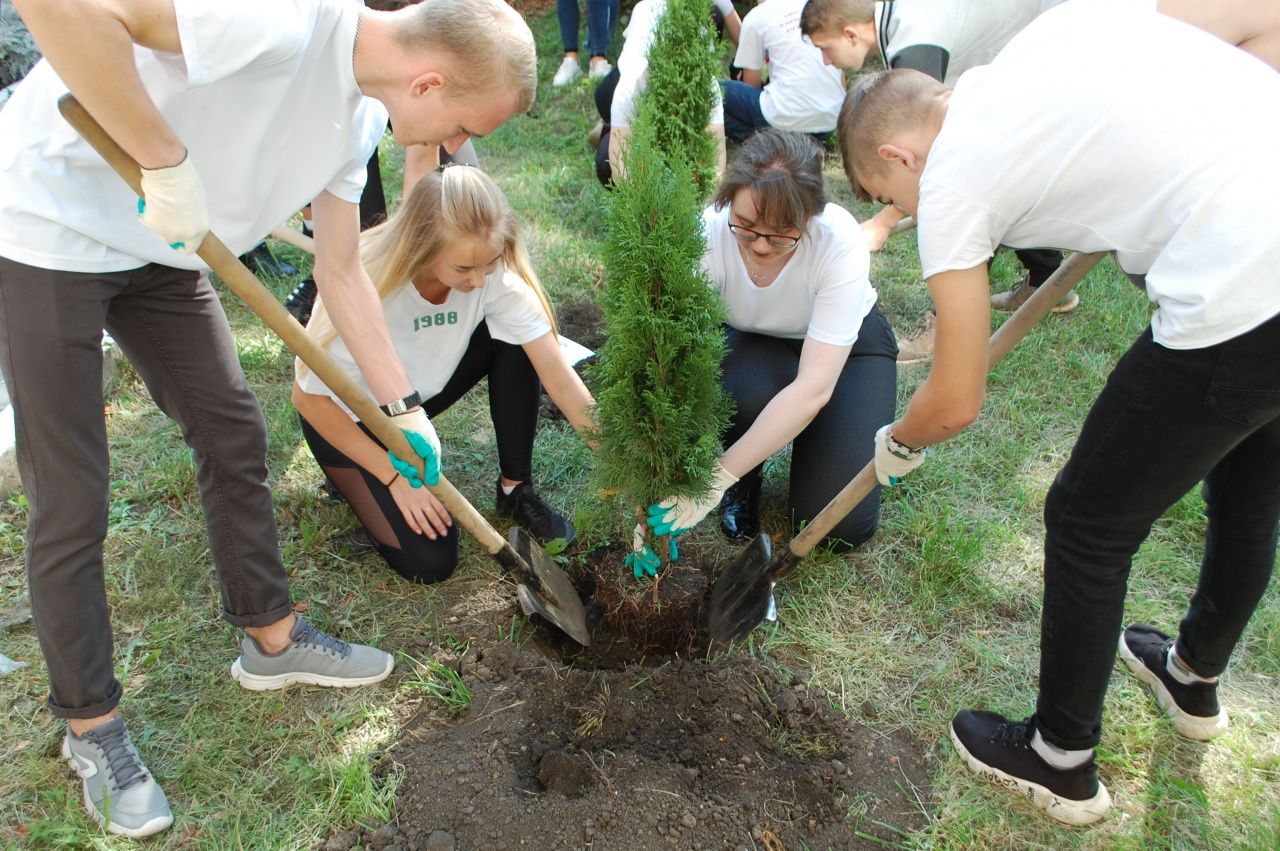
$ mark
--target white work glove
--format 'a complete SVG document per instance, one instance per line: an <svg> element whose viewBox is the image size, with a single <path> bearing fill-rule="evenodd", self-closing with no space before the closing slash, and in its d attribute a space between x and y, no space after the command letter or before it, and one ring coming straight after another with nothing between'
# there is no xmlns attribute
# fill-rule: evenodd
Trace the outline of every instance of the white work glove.
<svg viewBox="0 0 1280 851"><path fill-rule="evenodd" d="M200 178L187 155L178 165L154 169L141 168L141 185L144 197L138 201L139 218L145 226L159 235L174 249L183 254L194 255L210 228L206 195Z"/></svg>
<svg viewBox="0 0 1280 851"><path fill-rule="evenodd" d="M726 470L721 462L717 462L712 478L712 487L709 493L701 498L669 497L652 504L648 508L647 524L659 535L681 534L694 526L719 504L725 491L739 479Z"/></svg>
<svg viewBox="0 0 1280 851"><path fill-rule="evenodd" d="M418 435L434 452L437 474L442 462L441 446L436 430L421 407L416 407L404 413L389 418L392 423L398 428L406 432ZM428 484L435 484L429 480Z"/></svg>
<svg viewBox="0 0 1280 851"><path fill-rule="evenodd" d="M880 484L886 486L896 486L906 474L922 464L926 455L926 448L911 449L896 442L893 438L891 432L893 424L889 423L877 431L875 438L875 453L874 460L876 475Z"/></svg>

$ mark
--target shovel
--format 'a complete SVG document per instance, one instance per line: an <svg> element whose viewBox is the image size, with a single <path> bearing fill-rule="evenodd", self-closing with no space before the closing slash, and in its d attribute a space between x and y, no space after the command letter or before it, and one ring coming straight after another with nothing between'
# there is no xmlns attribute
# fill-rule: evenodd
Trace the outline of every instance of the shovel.
<svg viewBox="0 0 1280 851"><path fill-rule="evenodd" d="M406 438L368 395L340 367L255 276L238 259L214 234L208 233L196 253L372 431L385 446L405 460L418 458ZM443 475L430 490L459 522L505 570L515 576L519 600L527 614L534 610L585 647L590 642L583 605L566 573L520 528L511 529L509 544ZM59 110L68 121L119 174L140 197L140 166L118 145L72 95L67 94L59 100Z"/></svg>
<svg viewBox="0 0 1280 851"><path fill-rule="evenodd" d="M712 589L709 611L709 627L712 638L723 641L740 640L765 619L774 584L794 568L827 534L839 522L871 492L878 482L872 460L848 483L790 543L786 550L772 559L768 535L761 532L721 574ZM1104 254L1075 252L1065 259L1058 269L992 336L989 343L989 366L994 366L1097 264Z"/></svg>

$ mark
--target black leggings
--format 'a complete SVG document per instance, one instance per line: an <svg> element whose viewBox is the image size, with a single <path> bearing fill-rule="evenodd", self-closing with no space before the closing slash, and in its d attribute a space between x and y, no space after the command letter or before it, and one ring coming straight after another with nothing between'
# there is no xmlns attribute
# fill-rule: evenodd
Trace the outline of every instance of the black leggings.
<svg viewBox="0 0 1280 851"><path fill-rule="evenodd" d="M865 319L828 403L805 429L794 439L788 501L793 524L807 523L873 458L875 431L893 420L896 402L896 342L886 319L875 307ZM803 340L778 338L729 328L725 334L729 352L723 363L723 386L735 401L737 409L724 439L726 447L743 436L773 397L796 379ZM880 509L879 487L834 527L829 536L851 547L870 539L878 524ZM743 483L752 487L761 473L760 466L743 476Z"/></svg>
<svg viewBox="0 0 1280 851"><path fill-rule="evenodd" d="M501 475L513 481L528 481L530 477L540 389L538 376L522 347L493 340L483 322L474 333L462 361L440 393L423 403L427 416L436 416L451 406L482 379L488 377L490 413L494 425ZM387 487L324 439L303 417L299 416L304 437L317 462L355 512L371 542L393 570L408 580L429 583L449 578L456 566L458 555L457 525L449 527L446 535L433 540L412 531ZM382 445L363 423L357 423L369 438Z"/></svg>

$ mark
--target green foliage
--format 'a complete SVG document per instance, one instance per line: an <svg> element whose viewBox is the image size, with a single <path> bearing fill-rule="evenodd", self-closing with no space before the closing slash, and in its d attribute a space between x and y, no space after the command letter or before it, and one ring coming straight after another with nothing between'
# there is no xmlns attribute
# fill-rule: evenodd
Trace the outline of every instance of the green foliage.
<svg viewBox="0 0 1280 851"><path fill-rule="evenodd" d="M700 202L686 163L667 159L653 142L654 125L641 119L627 151L627 178L617 184L608 217L610 239L604 251L607 282L601 305L610 332L594 372L597 380L597 419L602 429L596 476L599 487L620 493L628 504L639 505L668 494L692 495L707 492L711 470L721 451L719 438L730 408L718 380L725 347L720 329L724 308L701 268L700 260L704 250Z"/></svg>
<svg viewBox="0 0 1280 851"><path fill-rule="evenodd" d="M648 78L638 111L637 123L653 123L656 146L669 161L685 160L703 196L708 195L715 179L716 142L706 131L720 72L711 21L709 0L668 0L649 51Z"/></svg>

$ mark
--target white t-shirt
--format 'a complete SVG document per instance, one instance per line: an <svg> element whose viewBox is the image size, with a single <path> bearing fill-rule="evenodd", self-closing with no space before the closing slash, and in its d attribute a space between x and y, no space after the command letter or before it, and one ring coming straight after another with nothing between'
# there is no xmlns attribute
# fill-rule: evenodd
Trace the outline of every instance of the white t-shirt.
<svg viewBox="0 0 1280 851"><path fill-rule="evenodd" d="M918 238L924 276L974 267L987 259L997 247L1054 247L1092 252L1113 250L1123 271L1145 275L1147 295L1159 306L1151 320L1155 341L1174 349L1202 348L1238 336L1280 312L1280 234L1274 207L1280 195L1280 158L1268 153L1280 150L1280 74L1244 52L1185 23L1137 7L1100 0L1074 0L1042 15L1012 40L991 65L971 70L959 80L921 179ZM1080 62L1081 44L1107 62Z"/></svg>
<svg viewBox="0 0 1280 851"><path fill-rule="evenodd" d="M704 210L703 219L707 248L701 264L727 306L729 326L740 330L791 339L809 337L838 347L855 343L862 322L878 298L869 278L870 256L861 228L850 212L830 202L823 211L812 219L789 260L769 287L761 287L752 282L735 238L728 228L730 205L718 210L711 206Z"/></svg>
<svg viewBox="0 0 1280 851"><path fill-rule="evenodd" d="M654 39L659 21L666 8L666 0L640 0L635 6L624 34L624 43L617 60L619 79L613 95L610 114L610 126L630 129L640 97L647 83L648 53ZM708 125L724 125L720 85L713 80L714 97L712 109Z"/></svg>
<svg viewBox="0 0 1280 851"><path fill-rule="evenodd" d="M845 95L842 74L839 69L825 65L820 50L802 38L799 21L806 0L769 0L751 9L743 20L735 64L744 69L759 70L768 65L768 85L762 90L760 102L762 114L772 127L808 133L828 132L835 128L837 116Z"/></svg>
<svg viewBox="0 0 1280 851"><path fill-rule="evenodd" d="M361 95L353 74L352 57L356 25L362 4L348 0L294 0L288 3L253 0L173 0L183 54L164 54L136 46L133 53L144 87L185 146L207 192L212 229L236 254L246 250L324 190L352 203L359 201L368 158L385 130L388 115L381 104ZM77 272L118 272L153 262L186 269L208 268L198 257L179 254L137 220L137 196L57 112L56 101L67 89L47 61L38 63L0 114L0 255L31 266Z"/></svg>
<svg viewBox="0 0 1280 851"><path fill-rule="evenodd" d="M972 67L989 63L1010 39L1040 14L1064 0L904 0L900 2L889 1L875 3L875 26L885 68L894 67L894 59L906 48L927 45L941 48L948 53L948 61L944 83L952 87L962 73Z"/></svg>
<svg viewBox="0 0 1280 851"><path fill-rule="evenodd" d="M485 322L493 339L516 345L524 345L549 333L551 327L541 302L531 287L515 273L498 270L488 277L484 287L466 293L450 289L443 304L436 305L423 298L413 284L408 284L383 300L383 309L394 347L414 388L424 400L432 398L442 390L461 362L473 334L481 322ZM367 393L369 388L347 347L339 337L327 344L327 350L341 368ZM330 396L353 419L358 419L313 372L300 366L295 359L295 372L300 387L307 393Z"/></svg>

